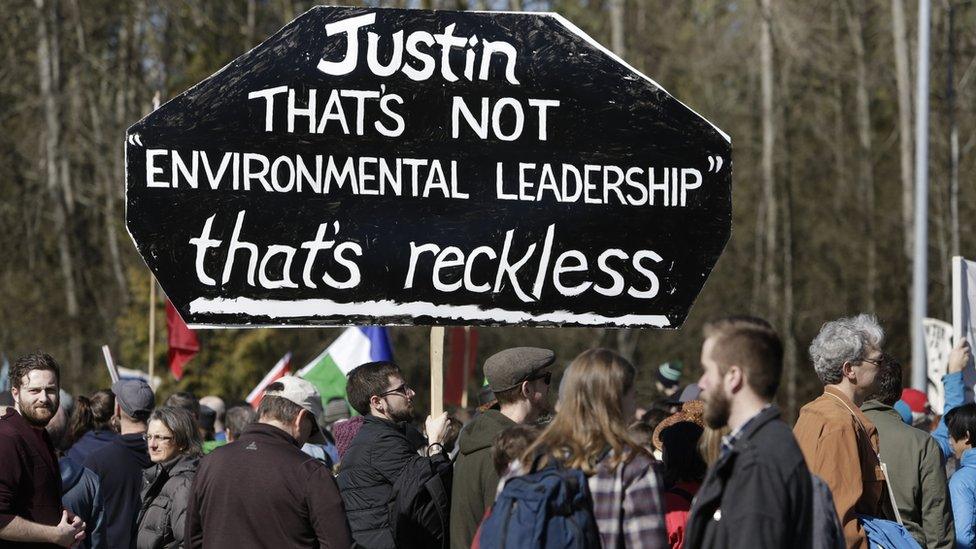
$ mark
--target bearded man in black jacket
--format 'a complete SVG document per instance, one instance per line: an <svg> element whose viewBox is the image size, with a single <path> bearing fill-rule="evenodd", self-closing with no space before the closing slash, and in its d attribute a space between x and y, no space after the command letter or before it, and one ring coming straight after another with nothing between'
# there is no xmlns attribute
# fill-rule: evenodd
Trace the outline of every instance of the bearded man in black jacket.
<svg viewBox="0 0 976 549"><path fill-rule="evenodd" d="M397 547L396 534L390 519L396 481L406 469L428 468L433 471L449 466L449 459L445 454L442 443L448 420L446 413L426 419L427 445L421 457L408 424L413 418L413 398L416 394L406 383L398 366L390 361L364 364L349 372L346 389L349 402L364 418L363 425L341 460L337 479L355 545L372 549L392 549Z"/></svg>

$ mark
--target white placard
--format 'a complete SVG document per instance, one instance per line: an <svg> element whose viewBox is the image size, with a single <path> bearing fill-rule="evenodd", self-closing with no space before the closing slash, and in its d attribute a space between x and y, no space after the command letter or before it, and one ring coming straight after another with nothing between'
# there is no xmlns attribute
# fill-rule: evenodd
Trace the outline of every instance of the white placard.
<svg viewBox="0 0 976 549"><path fill-rule="evenodd" d="M954 337L957 342L961 338L966 338L970 345L976 344L976 290L976 262L970 261L956 255L952 260L953 300L952 308ZM976 371L971 360L964 370L964 382L966 390L966 402L973 402L973 387L976 382Z"/></svg>
<svg viewBox="0 0 976 549"><path fill-rule="evenodd" d="M928 402L935 413L941 415L943 411L944 401L944 390L942 379L947 370L948 357L953 345L953 326L945 321L926 317L923 321L927 363L927 374L928 378L927 389Z"/></svg>

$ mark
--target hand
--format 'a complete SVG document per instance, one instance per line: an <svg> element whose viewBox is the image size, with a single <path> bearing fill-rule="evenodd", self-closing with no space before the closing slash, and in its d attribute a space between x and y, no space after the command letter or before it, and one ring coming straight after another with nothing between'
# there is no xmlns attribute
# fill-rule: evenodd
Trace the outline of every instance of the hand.
<svg viewBox="0 0 976 549"><path fill-rule="evenodd" d="M448 417L446 412L443 412L437 417L428 416L425 422L426 432L428 439L428 444L443 443L444 436L448 422Z"/></svg>
<svg viewBox="0 0 976 549"><path fill-rule="evenodd" d="M950 374L962 371L966 365L970 362L972 355L970 346L968 342L965 338L961 338L954 347L949 356L947 372Z"/></svg>
<svg viewBox="0 0 976 549"><path fill-rule="evenodd" d="M84 538L85 534L85 524L81 519L73 515L70 520L68 510L63 510L60 523L54 527L52 542L63 547L71 547Z"/></svg>

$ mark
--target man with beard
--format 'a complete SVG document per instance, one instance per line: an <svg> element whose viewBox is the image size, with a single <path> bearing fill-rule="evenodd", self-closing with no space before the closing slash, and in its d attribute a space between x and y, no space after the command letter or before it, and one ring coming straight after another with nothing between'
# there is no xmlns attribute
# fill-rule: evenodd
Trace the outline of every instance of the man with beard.
<svg viewBox="0 0 976 549"><path fill-rule="evenodd" d="M403 472L426 467L434 471L450 465L442 444L447 422L447 414L443 413L436 418L428 416L426 423L427 441L420 456L408 423L413 419L413 398L416 394L406 383L398 366L391 362L372 362L360 366L349 372L346 389L349 402L364 418L363 425L342 458L337 479L355 544L372 549L393 549L396 545L394 529L390 522L390 505L394 497L394 485Z"/></svg>
<svg viewBox="0 0 976 549"><path fill-rule="evenodd" d="M752 548L811 547L813 519L813 492L811 476L805 464L803 456L787 424L781 420L779 408L771 404L780 383L783 352L781 341L773 329L763 320L745 317L733 317L711 322L705 326L701 360L704 372L698 382L705 405L704 418L709 427L716 429L728 426L731 432L723 440L719 459L708 472L705 480L694 500L686 527L685 547L748 547Z"/></svg>
<svg viewBox="0 0 976 549"><path fill-rule="evenodd" d="M68 547L83 539L85 534L85 523L62 508L61 499L61 477L53 446L45 427L54 416L59 406L59 389L60 367L50 354L35 353L19 358L10 371L11 392L16 408L0 409L0 540L3 547L36 547L35 543Z"/></svg>

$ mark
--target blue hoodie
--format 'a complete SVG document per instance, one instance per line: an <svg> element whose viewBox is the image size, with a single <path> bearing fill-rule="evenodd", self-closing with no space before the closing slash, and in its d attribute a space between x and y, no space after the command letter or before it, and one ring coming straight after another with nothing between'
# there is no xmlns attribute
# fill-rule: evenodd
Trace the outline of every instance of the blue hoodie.
<svg viewBox="0 0 976 549"><path fill-rule="evenodd" d="M112 431L106 430L93 430L85 433L81 438L76 441L66 453L67 457L70 457L76 464L83 464L89 455L96 450L118 438L120 435Z"/></svg>
<svg viewBox="0 0 976 549"><path fill-rule="evenodd" d="M105 528L105 511L98 476L92 471L66 456L59 461L60 471L62 482L62 502L65 507L78 516L86 523L86 538L79 546L88 549L100 549L106 547Z"/></svg>
<svg viewBox="0 0 976 549"><path fill-rule="evenodd" d="M954 472L949 481L949 489L955 525L956 548L971 548L976 547L976 450L970 449L964 452L961 459L959 468Z"/></svg>

